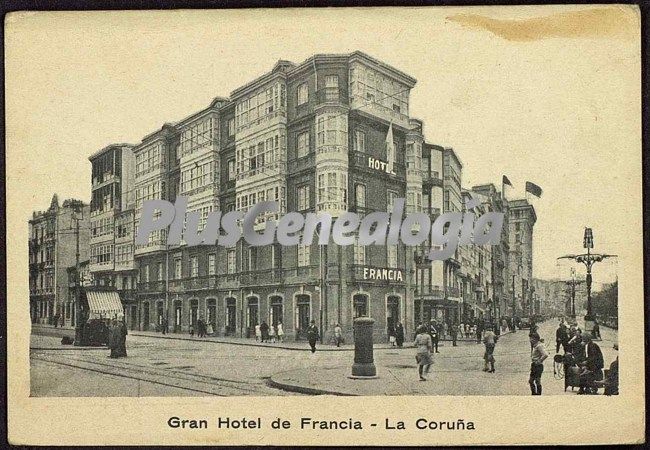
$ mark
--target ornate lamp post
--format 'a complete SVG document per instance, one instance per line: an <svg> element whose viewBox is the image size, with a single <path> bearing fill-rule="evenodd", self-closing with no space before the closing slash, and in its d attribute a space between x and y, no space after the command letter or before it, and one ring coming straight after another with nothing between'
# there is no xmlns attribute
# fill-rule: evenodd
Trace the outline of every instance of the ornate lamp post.
<svg viewBox="0 0 650 450"><path fill-rule="evenodd" d="M557 259L572 259L577 262L584 264L587 270L586 280L587 298L587 312L584 317L585 323L585 331L591 332L593 330L594 322L594 318L592 312L591 291L592 277L591 273L593 264L600 262L607 258L613 257L617 257L617 255L602 254L591 253L591 249L593 248L593 234L591 228L585 228L583 243L583 247L587 249L587 253L575 255L574 254L561 256Z"/></svg>

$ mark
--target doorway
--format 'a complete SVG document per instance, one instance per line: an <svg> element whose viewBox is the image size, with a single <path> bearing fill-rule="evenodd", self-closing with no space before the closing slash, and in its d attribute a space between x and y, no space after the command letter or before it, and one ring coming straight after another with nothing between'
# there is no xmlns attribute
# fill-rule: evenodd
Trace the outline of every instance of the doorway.
<svg viewBox="0 0 650 450"><path fill-rule="evenodd" d="M182 303L180 300L176 300L175 302L174 300L174 309L175 313L174 322L174 332L177 333L181 331L182 315Z"/></svg>
<svg viewBox="0 0 650 450"><path fill-rule="evenodd" d="M399 316L400 306L400 301L399 297L395 296L389 296L387 300L387 310L386 321L387 331L394 330L397 324L400 320L400 314Z"/></svg>
<svg viewBox="0 0 650 450"><path fill-rule="evenodd" d="M306 338L306 331L309 326L311 315L311 304L309 295L298 295L296 298L296 314L297 318L296 323L296 338Z"/></svg>
<svg viewBox="0 0 650 450"><path fill-rule="evenodd" d="M283 322L283 301L282 297L278 296L274 296L270 298L270 325L277 328L278 323Z"/></svg>
<svg viewBox="0 0 650 450"><path fill-rule="evenodd" d="M255 326L259 324L259 299L256 297L249 297L247 301L247 319L248 337L255 337Z"/></svg>
<svg viewBox="0 0 650 450"><path fill-rule="evenodd" d="M236 298L226 298L226 320L225 329L226 335L235 335L236 331Z"/></svg>
<svg viewBox="0 0 650 450"><path fill-rule="evenodd" d="M142 305L143 311L142 310L143 316L143 320L142 327L143 331L148 331L149 329L149 319L150 321L149 315L150 317L149 310L149 303L144 301Z"/></svg>

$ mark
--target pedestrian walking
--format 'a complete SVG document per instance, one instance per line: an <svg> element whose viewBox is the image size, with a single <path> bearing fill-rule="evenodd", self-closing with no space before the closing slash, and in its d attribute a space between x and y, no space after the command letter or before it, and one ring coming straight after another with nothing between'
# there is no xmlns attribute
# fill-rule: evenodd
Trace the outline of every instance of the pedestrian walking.
<svg viewBox="0 0 650 450"><path fill-rule="evenodd" d="M109 357L112 358L119 358L120 336L120 331L116 319L113 319L110 323L109 329L108 340L108 347L111 349Z"/></svg>
<svg viewBox="0 0 650 450"><path fill-rule="evenodd" d="M269 340L269 326L264 320L260 326L261 336L261 342L268 342Z"/></svg>
<svg viewBox="0 0 650 450"><path fill-rule="evenodd" d="M126 325L124 321L119 321L118 327L119 329L119 338L118 353L118 357L127 357L126 342L126 337L128 334L128 330Z"/></svg>
<svg viewBox="0 0 650 450"><path fill-rule="evenodd" d="M214 334L214 328L211 322L209 322L207 326L207 331L206 329L207 335L209 335L210 336Z"/></svg>
<svg viewBox="0 0 650 450"><path fill-rule="evenodd" d="M458 332L460 336L461 340L463 338L465 331L464 323L462 322L461 322L458 327Z"/></svg>
<svg viewBox="0 0 650 450"><path fill-rule="evenodd" d="M281 322L278 322L277 327L277 334L278 340L279 342L283 342L284 331L283 330L283 326Z"/></svg>
<svg viewBox="0 0 650 450"><path fill-rule="evenodd" d="M431 337L426 327L423 326L418 328L414 344L417 349L416 356L416 361L418 364L419 381L426 381L425 374L429 373L432 360L431 352L433 347Z"/></svg>
<svg viewBox="0 0 650 450"><path fill-rule="evenodd" d="M276 338L275 327L272 325L271 325L268 330L268 335L271 342L274 343L276 342Z"/></svg>
<svg viewBox="0 0 650 450"><path fill-rule="evenodd" d="M342 342L342 330L339 324L337 323L336 322L334 329L334 337L336 346L339 347Z"/></svg>
<svg viewBox="0 0 650 450"><path fill-rule="evenodd" d="M161 330L163 335L165 335L167 331L168 323L168 322L167 318L163 317L161 321Z"/></svg>
<svg viewBox="0 0 650 450"><path fill-rule="evenodd" d="M533 332L529 337L532 348L531 355L531 364L529 382L532 395L542 395L542 388L541 379L544 368L543 362L549 356L540 338L539 334Z"/></svg>
<svg viewBox="0 0 650 450"><path fill-rule="evenodd" d="M205 332L206 326L205 328L205 323L202 318L199 318L197 321L197 328L198 336L199 338L203 338L205 336Z"/></svg>
<svg viewBox="0 0 650 450"><path fill-rule="evenodd" d="M450 328L450 332L452 340L452 344L453 346L457 346L457 345L458 325L455 323L453 323Z"/></svg>
<svg viewBox="0 0 650 450"><path fill-rule="evenodd" d="M468 339L470 338L471 326L469 323L466 323L465 326L465 335L466 339Z"/></svg>
<svg viewBox="0 0 650 450"><path fill-rule="evenodd" d="M262 339L261 327L260 324L256 324L254 329L255 331L255 335L256 341L261 341Z"/></svg>
<svg viewBox="0 0 650 450"><path fill-rule="evenodd" d="M484 332L483 338L483 342L485 346L484 359L484 367L483 371L491 373L495 373L495 365L494 350L498 339L494 332L489 328Z"/></svg>
<svg viewBox="0 0 650 450"><path fill-rule="evenodd" d="M190 323L189 330L190 337L193 337L195 332L194 327L194 326L195 325L191 324Z"/></svg>
<svg viewBox="0 0 650 450"><path fill-rule="evenodd" d="M311 320L310 324L306 331L307 331L307 335L309 344L311 349L311 353L315 353L316 349L316 343L319 338L319 331L316 325L315 324L315 320Z"/></svg>
<svg viewBox="0 0 650 450"><path fill-rule="evenodd" d="M478 321L477 325L475 325L475 336L477 344L480 344L482 341L482 335L484 328L484 326L483 321Z"/></svg>
<svg viewBox="0 0 650 450"><path fill-rule="evenodd" d="M397 347L401 347L403 346L404 338L405 338L403 325L399 321L396 326L396 332L395 330L396 336L396 341Z"/></svg>
<svg viewBox="0 0 650 450"><path fill-rule="evenodd" d="M439 353L438 349L439 337L439 333L438 328L439 328L435 320L432 319L429 328L429 333L432 341L432 345L435 350L435 353Z"/></svg>

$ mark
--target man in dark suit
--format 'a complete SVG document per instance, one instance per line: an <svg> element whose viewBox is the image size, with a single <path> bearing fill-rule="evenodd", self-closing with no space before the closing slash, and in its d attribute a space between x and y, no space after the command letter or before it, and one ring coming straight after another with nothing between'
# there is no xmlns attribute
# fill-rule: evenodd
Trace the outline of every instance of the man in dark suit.
<svg viewBox="0 0 650 450"><path fill-rule="evenodd" d="M561 344L565 353L567 352L568 335L567 330L564 324L561 321L556 331L556 353L559 353L560 346Z"/></svg>
<svg viewBox="0 0 650 450"><path fill-rule="evenodd" d="M582 337L584 344L584 360L582 364L582 371L580 374L580 388L577 394L593 394L597 393L597 388L595 382L602 380L602 370L604 366L604 359L601 350L597 344L592 341L591 333L584 333Z"/></svg>

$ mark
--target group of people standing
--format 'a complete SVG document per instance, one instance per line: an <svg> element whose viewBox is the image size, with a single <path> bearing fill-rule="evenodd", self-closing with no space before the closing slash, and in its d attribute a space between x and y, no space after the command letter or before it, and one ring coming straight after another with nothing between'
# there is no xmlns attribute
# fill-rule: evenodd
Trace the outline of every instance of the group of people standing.
<svg viewBox="0 0 650 450"><path fill-rule="evenodd" d="M207 335L210 335L214 334L214 330L213 325L209 322L206 323L202 318L198 318L197 321L196 331L199 338L203 338ZM189 329L190 336L194 337L194 326L190 324L190 331ZM162 334L165 334L164 330Z"/></svg>
<svg viewBox="0 0 650 450"><path fill-rule="evenodd" d="M128 333L126 325L123 321L118 321L117 319L113 319L110 324L109 329L109 336L108 345L111 351L109 357L114 358L127 357L126 344L126 337Z"/></svg>
<svg viewBox="0 0 650 450"><path fill-rule="evenodd" d="M279 322L275 325L270 326L264 321L260 324L256 324L255 329L255 335L256 341L261 342L282 342L284 338L284 333L283 326L281 322Z"/></svg>
<svg viewBox="0 0 650 450"><path fill-rule="evenodd" d="M600 338L600 331L596 322L592 332L584 332L575 324L568 325L565 320L561 319L556 332L556 354L562 346L564 354L565 376L578 376L579 394L597 394L598 387L605 387L605 395L618 395L618 358L611 364L607 377L603 379L604 358L599 345L593 341L594 336ZM618 345L613 346L618 351Z"/></svg>

